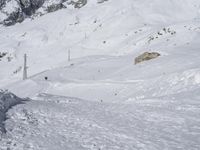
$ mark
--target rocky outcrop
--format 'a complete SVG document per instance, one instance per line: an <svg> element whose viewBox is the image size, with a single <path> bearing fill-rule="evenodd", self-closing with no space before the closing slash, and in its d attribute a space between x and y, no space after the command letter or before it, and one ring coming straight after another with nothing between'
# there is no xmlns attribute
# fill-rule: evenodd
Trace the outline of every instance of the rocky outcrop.
<svg viewBox="0 0 200 150"><path fill-rule="evenodd" d="M6 117L6 112L12 107L23 102L24 101L26 100L24 99L22 99L13 94L9 92L0 90L0 136L3 133L7 132L6 131L4 127L4 125L3 121L5 121Z"/></svg>
<svg viewBox="0 0 200 150"><path fill-rule="evenodd" d="M7 26L13 25L17 22L22 22L24 20L24 16L21 10L19 9L17 9L17 10L9 14L7 18L4 20L2 21L4 22L0 22L3 24Z"/></svg>
<svg viewBox="0 0 200 150"><path fill-rule="evenodd" d="M107 0L97 0L97 3L102 3L106 1L109 1Z"/></svg>
<svg viewBox="0 0 200 150"><path fill-rule="evenodd" d="M5 2L5 0L1 0L0 3L0 8L2 8L2 7Z"/></svg>
<svg viewBox="0 0 200 150"><path fill-rule="evenodd" d="M87 4L87 0L1 0L0 3L0 24L2 24L8 26L16 24L14 23L22 22L25 18L33 16L43 15L47 13L56 11L67 7L67 5L73 5L75 9L76 8L80 8L86 5Z"/></svg>
<svg viewBox="0 0 200 150"><path fill-rule="evenodd" d="M81 8L87 4L87 0L0 0L0 24L2 24L6 26L14 25L14 24L22 22L25 18L30 17L40 16L45 14L48 13L56 11L60 9L67 8L68 5L73 5L74 8L77 9ZM96 0L98 4L99 3L102 3L109 0Z"/></svg>
<svg viewBox="0 0 200 150"><path fill-rule="evenodd" d="M74 1L72 0L69 4L75 5L74 6L74 8L80 8L87 4L87 0L82 0Z"/></svg>
<svg viewBox="0 0 200 150"><path fill-rule="evenodd" d="M48 6L46 10L48 13L51 12L53 12L63 8L67 8L61 3L57 4L56 4Z"/></svg>
<svg viewBox="0 0 200 150"><path fill-rule="evenodd" d="M64 8L63 4L61 4L67 0L54 1L50 0L5 0L0 3L0 23L5 25L7 26L12 25L18 22L22 22L25 18L29 17L36 13L36 12L39 8L43 8L47 12L51 12ZM44 4L48 4L45 8Z"/></svg>
<svg viewBox="0 0 200 150"><path fill-rule="evenodd" d="M148 52L146 52L142 54L135 58L135 64L141 63L141 62L149 60L154 59L160 56L160 54L156 52L150 52L152 53Z"/></svg>
<svg viewBox="0 0 200 150"><path fill-rule="evenodd" d="M43 5L44 1L45 0L19 0L20 6L22 10L23 13L28 16L33 15L31 14L35 13L35 11Z"/></svg>
<svg viewBox="0 0 200 150"><path fill-rule="evenodd" d="M6 0L2 1L0 9L0 23L5 25L7 26L12 25L18 22L22 22L26 17L30 16L35 13L36 10L41 7L44 2L44 0Z"/></svg>

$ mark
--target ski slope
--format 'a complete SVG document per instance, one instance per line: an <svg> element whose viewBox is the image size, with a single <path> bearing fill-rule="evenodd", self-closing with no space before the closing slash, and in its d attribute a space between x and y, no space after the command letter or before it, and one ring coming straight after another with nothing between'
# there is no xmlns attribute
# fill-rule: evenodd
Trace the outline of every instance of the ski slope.
<svg viewBox="0 0 200 150"><path fill-rule="evenodd" d="M54 150L61 149L68 149L81 150L85 149L102 150L117 150L115 149L133 150L142 149L146 150L153 149L151 150L164 149L199 149L199 135L198 133L200 120L198 118L200 112L198 99L194 99L188 103L188 98L186 97L181 100L171 99L171 97L155 99L149 99L141 101L135 101L130 104L93 102L74 98L57 96L45 94L40 94L36 101L32 101L26 104L17 106L9 112L8 116L10 119L6 121L7 130L7 134L9 138L8 142L4 139L0 142L3 149L9 148L14 150L17 149L50 149ZM180 98L178 95L176 98Z"/></svg>
<svg viewBox="0 0 200 150"><path fill-rule="evenodd" d="M174 1L168 0L164 2L160 0L116 0L111 0L98 4L93 0L88 0L88 4L81 9L67 8L32 19L26 19L23 23L8 27L0 26L0 51L9 53L0 60L0 88L8 90L23 98L28 97L33 99L17 106L8 111L5 123L6 134L1 138L0 149L22 150L56 150L60 149L79 150L87 149L94 150L153 150L170 149L196 150L200 149L200 53L199 49L200 31L200 2L196 0L178 0ZM159 52L161 57L135 65L134 58L146 51L151 52ZM22 81L23 67L23 56L26 52L28 56L28 80ZM71 59L68 61L69 50Z"/></svg>

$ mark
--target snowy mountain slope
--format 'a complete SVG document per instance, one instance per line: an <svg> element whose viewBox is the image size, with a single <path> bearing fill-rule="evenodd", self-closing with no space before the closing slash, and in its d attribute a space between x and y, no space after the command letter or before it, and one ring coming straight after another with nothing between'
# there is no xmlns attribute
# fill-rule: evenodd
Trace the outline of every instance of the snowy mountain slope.
<svg viewBox="0 0 200 150"><path fill-rule="evenodd" d="M191 27L184 27L183 23L170 28L175 28L177 32L175 36L168 35L150 43L148 48L160 52L162 56L156 60L143 63L138 65L134 65L134 57L146 49L137 50L121 56L92 56L74 59L70 62L67 62L67 55L63 55L65 62L58 64L64 67L51 70L47 70L43 69L46 64L40 67L34 68L34 72L42 69L38 74L31 76L31 81L21 82L21 81L14 86L12 85L5 87L22 96L30 96L37 95L38 92L46 92L65 95L68 96L78 97L88 99L102 99L111 100L111 96L108 97L108 93L112 95L112 99L116 99L115 93L121 93L122 90L121 98L118 97L118 100L126 100L130 98L130 94L133 97L138 97L146 95L141 91L151 91L148 89L153 89L151 93L153 95L155 90L156 93L171 94L178 92L178 90L182 91L186 88L185 90L191 86L195 87L199 85L199 69L200 57L198 49L198 24L193 23L193 31L188 30ZM20 88L16 88L16 86L22 88L27 85L32 87L30 92L20 90ZM84 95L88 91L93 91L94 94ZM47 83L44 79L45 75L50 79ZM33 66L29 68L29 73L33 70ZM153 85L158 82L159 82L158 87ZM63 58L58 54L60 58L59 62ZM48 61L48 57L47 59L40 61ZM103 90L106 95L102 94ZM21 78L21 74L17 75ZM53 61L51 63L57 63ZM32 90L35 89L35 92Z"/></svg>
<svg viewBox="0 0 200 150"><path fill-rule="evenodd" d="M6 28L2 27L0 30L1 34L1 51L5 51L9 53L13 59L10 63L10 71L6 69L0 73L5 73L18 78L21 78L21 74L12 74L22 66L22 58L24 53L27 53L29 58L29 76L33 75L39 72L59 66L67 61L68 50L71 49L71 58L76 58L91 55L117 55L132 54L136 56L143 51L154 50L161 51L160 48L155 47L157 42L159 46L161 42L164 48L169 50L186 44L198 39L194 37L198 35L198 20L193 20L198 17L198 9L194 8L195 3L188 4L186 9L183 4L180 6L171 2L168 7L163 4L165 8L179 10L179 12L167 11L167 10L162 13L156 9L158 4L163 5L158 1L154 1L152 7L149 7L149 3L147 0L142 3L138 1L125 1L119 2L109 1L99 5L89 5L79 10L63 10L49 14L40 18L17 25L13 27ZM149 44L149 38L153 36L157 37L156 33L160 31L165 27L173 31L176 30L181 30L175 35L165 34ZM179 44L175 47L173 44L177 44L175 40L181 40ZM163 43L163 41L168 39L173 41ZM4 66L8 62L2 63L0 65ZM162 16L162 19L158 18L158 14ZM166 48L166 43L169 47ZM182 36L186 34L189 36L186 36ZM169 15L174 17L168 17ZM185 2L190 2L186 0ZM167 15L166 13L171 13Z"/></svg>
<svg viewBox="0 0 200 150"><path fill-rule="evenodd" d="M120 0L116 1L111 0L98 4L94 1L90 0L84 7L78 10L70 7L40 17L33 20L27 19L22 23L9 27L0 27L0 52L7 52L7 55L0 59L0 88L8 89L21 97L29 97L34 100L11 109L8 114L9 118L6 122L7 136L0 143L2 149L93 149L131 149L153 149L157 150L164 149L184 149L195 150L200 149L199 111L200 89L200 55L199 46L200 32L199 11L200 2L196 0L178 0L174 1L148 0ZM158 52L162 55L156 59L134 65L134 58L146 51ZM23 56L26 52L28 56L28 80L22 81L22 74ZM68 53L70 49L71 61L68 61Z"/></svg>

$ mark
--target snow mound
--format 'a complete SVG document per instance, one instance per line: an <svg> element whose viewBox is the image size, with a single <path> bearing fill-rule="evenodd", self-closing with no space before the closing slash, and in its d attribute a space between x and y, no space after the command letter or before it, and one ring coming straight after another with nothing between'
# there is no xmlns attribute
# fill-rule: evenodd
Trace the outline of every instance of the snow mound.
<svg viewBox="0 0 200 150"><path fill-rule="evenodd" d="M8 109L15 105L16 105L22 102L24 100L11 93L6 91L0 91L0 133L1 135L4 131L5 133L5 131L3 124L3 120L4 122L6 115L6 111L7 113Z"/></svg>

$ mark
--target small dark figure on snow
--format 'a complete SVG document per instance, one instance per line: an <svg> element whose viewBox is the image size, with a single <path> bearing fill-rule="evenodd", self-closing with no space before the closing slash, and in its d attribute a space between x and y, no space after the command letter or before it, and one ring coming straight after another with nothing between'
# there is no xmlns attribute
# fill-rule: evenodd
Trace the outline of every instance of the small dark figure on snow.
<svg viewBox="0 0 200 150"><path fill-rule="evenodd" d="M48 77L45 76L44 79L47 80L48 80Z"/></svg>

